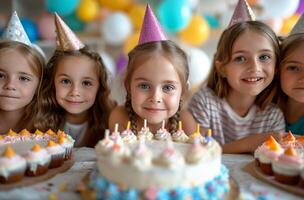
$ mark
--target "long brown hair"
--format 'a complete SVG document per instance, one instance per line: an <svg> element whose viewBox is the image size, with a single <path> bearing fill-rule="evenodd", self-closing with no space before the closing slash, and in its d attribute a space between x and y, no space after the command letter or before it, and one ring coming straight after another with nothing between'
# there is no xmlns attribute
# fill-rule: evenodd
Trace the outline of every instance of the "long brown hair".
<svg viewBox="0 0 304 200"><path fill-rule="evenodd" d="M222 67L230 62L232 58L232 52L233 46L238 37L243 33L248 30L254 31L262 35L269 40L273 47L276 58L276 66L278 66L280 56L279 43L278 39L272 29L265 24L261 22L257 21L245 21L247 22L238 23L227 29L223 32L218 43L217 50L214 56L211 71L208 77L207 82L207 86L213 90L218 97L223 98L227 97L229 92L230 87L228 82L226 78L222 77L216 68L215 64L218 60L221 63L219 67ZM259 94L255 100L256 105L263 109L272 101L277 92L278 78L276 75L274 79L267 88L266 88ZM279 70L275 69L276 73Z"/></svg>
<svg viewBox="0 0 304 200"><path fill-rule="evenodd" d="M173 42L169 40L163 41L157 41L145 43L137 46L128 54L129 59L128 62L125 80L124 83L127 93L125 107L128 113L131 124L131 128L133 132L137 133L137 117L139 117L134 111L131 104L131 99L130 86L133 74L136 69L150 57L156 53L168 59L172 63L176 70L181 81L182 89L182 98L186 98L188 95L188 83L189 71L188 60L186 55L184 51L180 48ZM169 127L170 133L177 130L178 121L180 117L180 112L182 103L180 99L179 108L176 114L172 116L169 120Z"/></svg>
<svg viewBox="0 0 304 200"><path fill-rule="evenodd" d="M45 67L45 63L44 59L40 53L34 48L19 42L15 41L12 41L4 40L0 42L0 52L9 50L13 50L19 52L27 61L29 65L33 71L35 76L37 76L39 80L38 86L32 100L31 101L25 108L25 112L24 112L20 122L19 121L16 128L15 126L15 131L19 132L21 130L25 128L29 130L30 131L34 131L34 117L38 111L37 103L40 95L40 90L43 78L43 72Z"/></svg>
<svg viewBox="0 0 304 200"><path fill-rule="evenodd" d="M108 78L107 74L106 69L99 54L91 51L86 47L85 47L77 51L60 51L56 50L51 58L47 64L46 73L45 79L43 81L41 93L41 97L39 100L39 113L38 111L35 127L41 130L45 131L50 128L56 130L62 127L65 122L65 115L66 111L57 103L56 98L54 80L57 69L58 63L63 59L69 56L86 56L94 61L97 70L97 74L99 82L99 88L97 92L96 99L93 105L89 110L88 119L88 129L85 136L84 140L81 145L93 147L99 140L103 138L103 134L108 124L108 118L113 104L109 97L110 90L108 86Z"/></svg>

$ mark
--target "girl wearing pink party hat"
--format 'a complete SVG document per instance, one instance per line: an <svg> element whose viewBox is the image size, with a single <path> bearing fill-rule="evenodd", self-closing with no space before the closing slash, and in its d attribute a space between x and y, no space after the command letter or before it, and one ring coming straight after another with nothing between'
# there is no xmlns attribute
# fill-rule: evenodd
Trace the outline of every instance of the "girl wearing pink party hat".
<svg viewBox="0 0 304 200"><path fill-rule="evenodd" d="M76 36L57 14L55 14L55 20L57 35L57 45L56 50L47 64L46 71L46 76L43 82L41 94L39 101L39 111L36 117L36 128L45 131L49 129L57 130L62 129L74 139L76 146L87 146L94 147L97 142L102 138L104 132L107 127L109 114L113 103L109 99L109 88L107 84L107 72L99 54L89 50Z"/></svg>
<svg viewBox="0 0 304 200"><path fill-rule="evenodd" d="M43 71L45 64L44 59L40 53L28 38L20 21L16 12L13 12L12 16L4 33L3 37L0 42L0 120L0 134L6 133L10 129L18 132L25 128L32 131L33 129L33 117L37 111L36 105L42 78L43 80Z"/></svg>
<svg viewBox="0 0 304 200"><path fill-rule="evenodd" d="M125 105L117 107L112 111L109 121L110 130L114 130L115 123L119 123L122 131L129 120L131 123L131 128L133 132L138 134L139 130L144 126L144 120L152 133L156 133L156 131L162 127L162 121L165 120L165 126L171 133L177 131L179 121L192 116L187 111L183 111L182 108L187 96L189 87L188 82L189 72L188 61L185 52L181 49L173 42L166 39L157 20L152 11L149 5L147 5L144 19L140 36L139 43L128 55L129 59L124 83L127 93ZM184 124L185 132L193 133L191 128L196 126L190 123Z"/></svg>
<svg viewBox="0 0 304 200"><path fill-rule="evenodd" d="M214 56L213 66L207 81L207 87L204 85L193 97L189 105L189 110L195 119L205 130L210 128L213 132L213 136L222 144L224 153L241 153L252 152L271 134L280 138L280 134L273 133L284 131L285 124L282 112L278 107L271 103L276 92L276 88L277 84L275 76L279 59L279 45L278 40L274 32L266 25L258 21L254 21L253 14L248 4L245 0L239 0L233 16L229 26L221 35L216 52Z"/></svg>

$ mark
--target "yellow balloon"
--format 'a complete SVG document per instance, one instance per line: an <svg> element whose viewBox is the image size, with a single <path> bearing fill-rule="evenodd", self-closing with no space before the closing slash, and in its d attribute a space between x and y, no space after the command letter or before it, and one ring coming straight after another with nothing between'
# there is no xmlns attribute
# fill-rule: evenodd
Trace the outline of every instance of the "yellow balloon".
<svg viewBox="0 0 304 200"><path fill-rule="evenodd" d="M292 16L288 18L283 20L283 23L280 33L284 35L288 35L291 30L298 20L300 16L299 14L296 14L292 15Z"/></svg>
<svg viewBox="0 0 304 200"><path fill-rule="evenodd" d="M123 51L126 56L138 43L140 34L140 31L139 30L137 31L130 36L125 42L123 47Z"/></svg>
<svg viewBox="0 0 304 200"><path fill-rule="evenodd" d="M137 5L133 5L130 9L128 13L129 16L133 24L136 29L140 29L142 25L143 20L145 12L145 6L143 5L139 5L139 4Z"/></svg>
<svg viewBox="0 0 304 200"><path fill-rule="evenodd" d="M99 10L98 3L94 0L81 0L81 1L76 11L76 14L79 19L84 22L89 22L95 19L98 13L98 8Z"/></svg>
<svg viewBox="0 0 304 200"><path fill-rule="evenodd" d="M104 6L109 8L113 10L125 10L132 4L133 0L99 0L101 6Z"/></svg>
<svg viewBox="0 0 304 200"><path fill-rule="evenodd" d="M194 15L191 20L190 24L184 29L180 32L179 33L180 39L181 39L186 43L197 46L200 45L208 39L210 33L210 29L208 24L206 20L200 16L198 15Z"/></svg>

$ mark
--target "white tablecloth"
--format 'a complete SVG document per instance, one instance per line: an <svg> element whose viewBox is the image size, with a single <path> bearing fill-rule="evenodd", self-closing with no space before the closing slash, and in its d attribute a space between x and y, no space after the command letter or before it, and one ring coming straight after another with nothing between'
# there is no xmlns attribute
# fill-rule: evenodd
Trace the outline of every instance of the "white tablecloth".
<svg viewBox="0 0 304 200"><path fill-rule="evenodd" d="M74 190L79 183L84 175L91 171L95 164L95 153L93 149L87 148L81 148L77 149L74 149L75 163L69 170L52 178L34 185L27 187L18 188L3 192L2 190L0 193L0 199L3 200L10 199L27 200L49 199L54 200L58 199L63 200L65 199L70 200L80 200L81 196ZM230 174L240 187L243 194L251 194L255 197L259 194L261 194L268 199L276 199L297 200L301 198L276 188L268 184L258 180L242 170L242 168L254 158L250 155L239 155L225 154L223 157L223 163L230 169Z"/></svg>

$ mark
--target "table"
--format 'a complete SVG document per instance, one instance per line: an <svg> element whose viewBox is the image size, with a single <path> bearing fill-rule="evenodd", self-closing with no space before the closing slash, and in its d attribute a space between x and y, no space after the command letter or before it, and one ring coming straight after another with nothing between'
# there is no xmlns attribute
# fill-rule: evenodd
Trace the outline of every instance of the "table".
<svg viewBox="0 0 304 200"><path fill-rule="evenodd" d="M27 187L18 188L0 193L0 199L3 200L9 199L32 200L44 199L57 200L57 199L64 200L66 199L81 200L81 197L75 190L84 175L91 171L95 165L96 156L93 148L74 148L74 153L75 163L69 170L52 178L34 185ZM223 163L229 168L231 177L239 184L242 193L257 194L258 192L262 193L266 191L268 194L267 199L278 199L295 200L301 199L301 198L276 188L253 177L249 174L243 171L242 168L251 161L253 160L253 156L243 154L239 155L229 154L223 154Z"/></svg>

